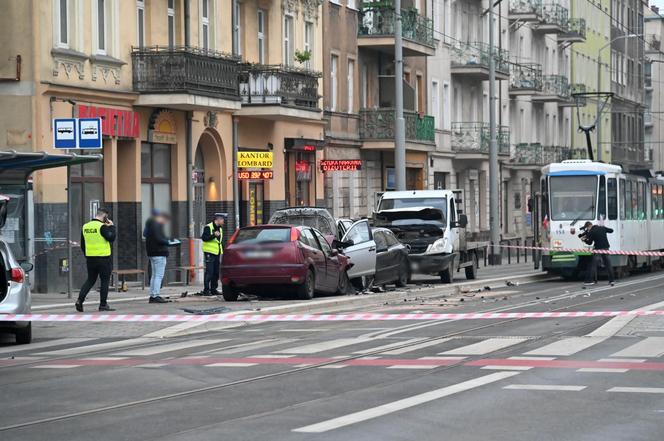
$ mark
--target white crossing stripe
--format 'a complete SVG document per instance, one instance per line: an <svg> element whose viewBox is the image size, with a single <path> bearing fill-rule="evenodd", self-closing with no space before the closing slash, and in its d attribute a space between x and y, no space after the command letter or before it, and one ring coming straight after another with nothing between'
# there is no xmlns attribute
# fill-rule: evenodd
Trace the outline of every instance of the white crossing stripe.
<svg viewBox="0 0 664 441"><path fill-rule="evenodd" d="M440 353L443 355L483 355L502 349L515 345L527 340L527 338L490 338L479 342Z"/></svg>
<svg viewBox="0 0 664 441"><path fill-rule="evenodd" d="M12 353L20 351L32 350L49 348L56 346L64 346L64 345L81 343L93 340L98 340L95 338L64 338L52 340L39 342L21 346L14 345L0 348L0 354L8 353Z"/></svg>
<svg viewBox="0 0 664 441"><path fill-rule="evenodd" d="M251 351L277 345L289 343L295 341L294 339L265 339L267 340L262 340L251 342L235 345L230 346L216 350L209 351L209 353L214 354L232 354Z"/></svg>
<svg viewBox="0 0 664 441"><path fill-rule="evenodd" d="M82 346L40 353L40 355L62 356L82 354L83 353L99 351L122 348L122 347L158 341L151 338L132 338L134 339L129 339L109 342L91 345Z"/></svg>
<svg viewBox="0 0 664 441"><path fill-rule="evenodd" d="M658 357L664 354L664 337L648 337L626 348L611 355L613 357L643 357L647 358L654 357Z"/></svg>
<svg viewBox="0 0 664 441"><path fill-rule="evenodd" d="M117 355L132 356L148 356L187 349L218 344L229 340L227 339L202 339L200 340L188 340L169 344L153 345L147 347L126 351L118 352Z"/></svg>
<svg viewBox="0 0 664 441"><path fill-rule="evenodd" d="M486 365L481 368L481 369L488 370L505 370L520 371L524 371L529 370L533 368L532 366L517 366L495 365Z"/></svg>
<svg viewBox="0 0 664 441"><path fill-rule="evenodd" d="M420 394L372 408L335 418L315 424L298 428L293 430L294 432L311 433L320 433L347 426L379 417L403 410L425 403L456 394L502 380L520 374L517 372L496 372L491 374L442 388Z"/></svg>
<svg viewBox="0 0 664 441"><path fill-rule="evenodd" d="M376 351L381 351L398 347L405 345L415 344L422 341L427 339L421 338L414 338L416 339L402 340L397 342L371 348L360 350L353 352L353 354L361 354L368 353Z"/></svg>
<svg viewBox="0 0 664 441"><path fill-rule="evenodd" d="M624 373L629 371L629 369L617 368L582 368L575 371L577 372L594 373Z"/></svg>
<svg viewBox="0 0 664 441"><path fill-rule="evenodd" d="M554 357L546 357L526 356L510 356L512 357L508 357L508 359L516 360L535 361L551 361L557 359Z"/></svg>
<svg viewBox="0 0 664 441"><path fill-rule="evenodd" d="M634 393L643 393L660 394L664 394L664 388L644 387L614 387L606 391L608 392L613 392Z"/></svg>
<svg viewBox="0 0 664 441"><path fill-rule="evenodd" d="M82 366L80 365L74 365L54 364L50 364L48 365L38 365L30 367L32 368L53 369L66 369L78 367Z"/></svg>
<svg viewBox="0 0 664 441"><path fill-rule="evenodd" d="M587 337L572 337L563 339L544 346L526 353L526 355L558 356L569 356L581 351L589 348L607 339L607 337Z"/></svg>
<svg viewBox="0 0 664 441"><path fill-rule="evenodd" d="M647 361L646 359L638 358L605 358L597 360L600 362L615 362L634 363L642 363Z"/></svg>
<svg viewBox="0 0 664 441"><path fill-rule="evenodd" d="M373 339L357 337L359 338L345 338L333 340L319 342L311 344L274 351L280 353L303 354L311 354L353 345L367 342Z"/></svg>
<svg viewBox="0 0 664 441"><path fill-rule="evenodd" d="M247 367L254 366L257 364L255 363L246 363L238 362L236 363L232 362L229 362L225 363L216 363L204 365L206 367Z"/></svg>
<svg viewBox="0 0 664 441"><path fill-rule="evenodd" d="M503 389L516 390L527 390L550 391L580 391L584 390L588 386L562 385L546 385L524 384L513 384L503 387Z"/></svg>
<svg viewBox="0 0 664 441"><path fill-rule="evenodd" d="M424 365L426 364L420 365L414 365L411 364L407 365L398 365L388 366L387 369L433 369L439 366L435 365Z"/></svg>
<svg viewBox="0 0 664 441"><path fill-rule="evenodd" d="M450 340L450 338L443 338L439 339L426 342L403 348L391 350L383 353L383 355L401 355L406 353L415 351L433 346L435 346Z"/></svg>

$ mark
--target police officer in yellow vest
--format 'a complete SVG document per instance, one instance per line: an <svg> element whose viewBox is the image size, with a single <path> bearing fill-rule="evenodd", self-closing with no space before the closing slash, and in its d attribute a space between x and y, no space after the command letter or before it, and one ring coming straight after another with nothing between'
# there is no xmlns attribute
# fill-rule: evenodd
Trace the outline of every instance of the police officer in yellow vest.
<svg viewBox="0 0 664 441"><path fill-rule="evenodd" d="M75 306L77 311L83 312L83 304L88 293L95 284L99 277L101 281L100 292L100 300L99 311L115 311L107 304L108 291L112 268L111 245L116 237L116 228L113 223L108 217L109 213L105 208L99 208L94 219L83 225L81 236L81 247L86 257L87 271L88 275L86 280L81 289Z"/></svg>
<svg viewBox="0 0 664 441"><path fill-rule="evenodd" d="M206 225L203 230L201 237L203 243L202 247L203 249L205 262L204 285L204 289L200 294L204 296L218 295L222 294L216 289L218 288L220 269L221 258L223 253L222 238L223 240L223 227L227 213L215 213L213 221Z"/></svg>

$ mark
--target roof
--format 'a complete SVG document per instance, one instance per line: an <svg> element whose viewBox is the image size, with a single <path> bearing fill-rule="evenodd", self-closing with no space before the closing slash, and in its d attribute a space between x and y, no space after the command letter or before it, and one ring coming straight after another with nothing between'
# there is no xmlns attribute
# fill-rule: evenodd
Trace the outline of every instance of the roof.
<svg viewBox="0 0 664 441"><path fill-rule="evenodd" d="M595 175L609 173L622 173L622 168L617 165L591 161L586 159L583 160L567 160L560 163L553 163L543 167L542 172L545 174L550 174L563 175L567 174L574 175Z"/></svg>
<svg viewBox="0 0 664 441"><path fill-rule="evenodd" d="M85 163L97 161L103 158L101 154L88 155L72 154L51 154L44 152L19 152L12 150L0 150L0 183L6 183L10 182L23 183L29 175L38 170Z"/></svg>

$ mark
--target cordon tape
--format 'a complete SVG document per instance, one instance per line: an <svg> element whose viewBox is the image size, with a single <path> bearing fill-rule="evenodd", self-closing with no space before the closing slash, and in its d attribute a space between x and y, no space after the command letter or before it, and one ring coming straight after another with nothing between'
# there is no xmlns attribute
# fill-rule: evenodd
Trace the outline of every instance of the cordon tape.
<svg viewBox="0 0 664 441"><path fill-rule="evenodd" d="M481 313L416 313L394 314L369 313L327 314L236 314L186 315L181 314L163 315L129 314L0 314L0 321L69 322L294 322L317 321L397 321L420 320L465 320L488 319L529 319L552 318L605 317L630 316L653 316L664 315L664 310L634 310L630 311L576 311L554 312L503 312Z"/></svg>
<svg viewBox="0 0 664 441"><path fill-rule="evenodd" d="M664 252L660 251L640 251L618 250L598 250L586 248L559 248L543 247L519 245L494 245L497 247L504 248L521 249L545 251L563 252L572 253L598 254L619 255L649 256L654 257L664 257ZM489 248L491 245L488 245Z"/></svg>

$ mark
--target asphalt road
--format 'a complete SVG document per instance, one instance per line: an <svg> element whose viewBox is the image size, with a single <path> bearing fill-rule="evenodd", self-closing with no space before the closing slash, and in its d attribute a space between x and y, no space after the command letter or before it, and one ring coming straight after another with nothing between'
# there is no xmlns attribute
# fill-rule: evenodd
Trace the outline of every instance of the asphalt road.
<svg viewBox="0 0 664 441"><path fill-rule="evenodd" d="M108 336L86 335L44 338L29 346L0 346L0 393L5 404L0 414L1 440L157 440L437 440L661 440L664 432L664 326L650 320L643 336L636 325L623 319L588 318L455 321L270 323L240 325L215 331L162 339L116 333L108 326ZM648 307L664 310L664 271L625 278L614 288L603 285L584 291L578 283L547 281L463 294L464 302L433 296L406 302L361 307L362 311L379 312L578 311L632 310Z"/></svg>

